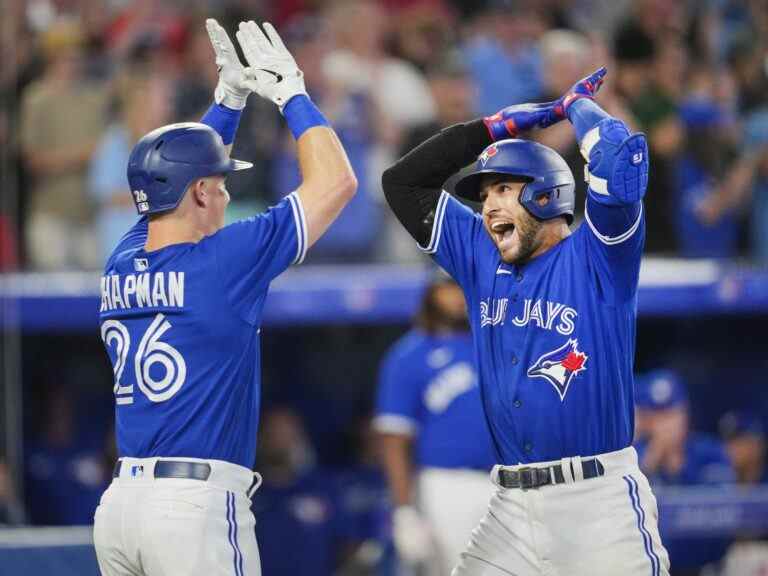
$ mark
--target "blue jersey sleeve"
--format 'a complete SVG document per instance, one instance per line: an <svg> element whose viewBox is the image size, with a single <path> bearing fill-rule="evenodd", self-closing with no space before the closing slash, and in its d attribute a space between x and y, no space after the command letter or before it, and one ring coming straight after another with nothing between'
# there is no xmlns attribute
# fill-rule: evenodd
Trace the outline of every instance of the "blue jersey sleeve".
<svg viewBox="0 0 768 576"><path fill-rule="evenodd" d="M638 285L640 266L645 234L645 220L642 202L626 206L611 206L600 203L588 195L585 211L585 221L575 233L580 251L585 257L589 276L603 301L613 305L633 299Z"/></svg>
<svg viewBox="0 0 768 576"><path fill-rule="evenodd" d="M120 255L126 251L134 251L144 247L147 239L148 229L148 216L141 216L134 226L128 230L124 236L120 240L107 261L105 268L106 272L112 267L114 262Z"/></svg>
<svg viewBox="0 0 768 576"><path fill-rule="evenodd" d="M465 291L470 287L475 276L475 259L476 251L485 238L489 240L484 230L482 220L479 215L444 191L443 191L437 204L431 236L429 242L426 246L419 246L421 250L433 257L435 261L449 273Z"/></svg>
<svg viewBox="0 0 768 576"><path fill-rule="evenodd" d="M414 368L401 353L396 349L389 353L383 362L380 370L374 426L380 432L414 435L418 431L420 418L420 389Z"/></svg>
<svg viewBox="0 0 768 576"><path fill-rule="evenodd" d="M265 213L228 225L206 240L212 243L217 265L217 271L222 281L228 300L243 319L253 324L257 319L260 301L272 280L291 265L301 263L305 257L308 243L306 221L299 196L294 192Z"/></svg>

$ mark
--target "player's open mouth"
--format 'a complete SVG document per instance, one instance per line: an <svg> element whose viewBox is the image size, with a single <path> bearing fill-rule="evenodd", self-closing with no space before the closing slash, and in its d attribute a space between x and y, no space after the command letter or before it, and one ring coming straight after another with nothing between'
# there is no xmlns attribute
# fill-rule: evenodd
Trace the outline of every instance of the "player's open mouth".
<svg viewBox="0 0 768 576"><path fill-rule="evenodd" d="M495 238L497 245L502 243L503 241L511 239L515 230L515 226L512 222L504 221L497 221L490 225L490 228Z"/></svg>

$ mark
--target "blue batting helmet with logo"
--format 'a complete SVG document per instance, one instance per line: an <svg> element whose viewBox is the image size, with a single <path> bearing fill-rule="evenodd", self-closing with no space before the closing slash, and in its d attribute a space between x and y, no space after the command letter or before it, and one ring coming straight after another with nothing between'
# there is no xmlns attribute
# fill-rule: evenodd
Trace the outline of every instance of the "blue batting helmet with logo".
<svg viewBox="0 0 768 576"><path fill-rule="evenodd" d="M232 171L253 167L251 163L230 158L220 135L209 126L201 123L178 123L161 127L150 132L140 139L131 152L128 164L127 175L131 191L139 214L152 214L175 209L182 199L188 186L198 178L226 174Z"/></svg>
<svg viewBox="0 0 768 576"><path fill-rule="evenodd" d="M563 158L551 148L535 142L516 139L509 139L493 143L480 154L473 170L465 175L456 182L454 190L457 195L475 201L479 201L480 183L483 176L487 174L508 175L526 182L520 196L520 202L528 212L538 219L545 220L564 215L568 222L572 222L575 205L575 183L573 174Z"/></svg>

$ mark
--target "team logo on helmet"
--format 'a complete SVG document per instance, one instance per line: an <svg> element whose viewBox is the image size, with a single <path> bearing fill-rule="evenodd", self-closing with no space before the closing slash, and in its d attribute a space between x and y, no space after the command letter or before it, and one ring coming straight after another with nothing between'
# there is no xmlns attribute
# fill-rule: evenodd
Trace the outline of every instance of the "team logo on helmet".
<svg viewBox="0 0 768 576"><path fill-rule="evenodd" d="M479 157L479 160L483 167L487 164L488 160L497 154L498 151L495 143L486 148Z"/></svg>
<svg viewBox="0 0 768 576"><path fill-rule="evenodd" d="M543 378L550 382L559 394L561 401L563 401L573 377L585 370L585 366L588 356L578 349L578 339L569 339L564 345L550 352L544 354L527 370L527 375L532 378L538 377Z"/></svg>

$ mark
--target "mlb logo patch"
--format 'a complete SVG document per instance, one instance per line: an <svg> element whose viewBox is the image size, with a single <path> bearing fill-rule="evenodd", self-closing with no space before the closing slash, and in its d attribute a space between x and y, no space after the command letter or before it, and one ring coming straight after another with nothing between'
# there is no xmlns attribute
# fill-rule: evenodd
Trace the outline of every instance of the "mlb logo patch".
<svg viewBox="0 0 768 576"><path fill-rule="evenodd" d="M135 465L131 467L131 477L134 478L142 478L144 475L144 469L143 465Z"/></svg>
<svg viewBox="0 0 768 576"><path fill-rule="evenodd" d="M146 271L148 268L148 260L145 258L135 258L134 261L134 266L135 270L140 272L142 271Z"/></svg>

